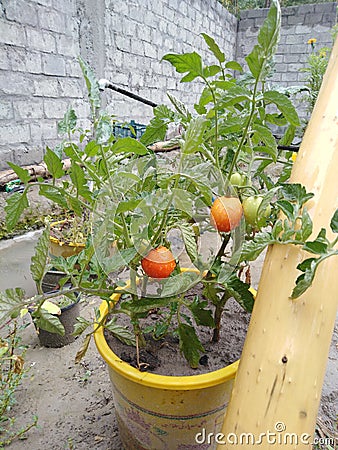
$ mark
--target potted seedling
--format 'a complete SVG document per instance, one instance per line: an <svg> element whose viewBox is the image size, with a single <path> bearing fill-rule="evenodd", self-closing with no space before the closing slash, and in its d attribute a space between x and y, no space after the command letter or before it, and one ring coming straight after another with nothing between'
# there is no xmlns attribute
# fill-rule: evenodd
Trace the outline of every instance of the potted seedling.
<svg viewBox="0 0 338 450"><path fill-rule="evenodd" d="M88 218L87 220L83 217L79 217L75 215L70 215L70 216L54 222L50 222L50 249L51 255L67 257L80 253L84 248L89 234L88 225Z"/></svg>
<svg viewBox="0 0 338 450"><path fill-rule="evenodd" d="M93 334L99 351L107 363L113 386L116 412L124 448L157 449L196 445L195 435L203 429L208 433L217 433L220 429L238 362L210 371L208 365L209 351L199 335L203 328L217 348L225 337L222 331L222 317L232 296L248 312L254 307L254 297L250 288L250 261L254 261L269 244L292 244L301 246L314 255L299 265L300 275L290 296L295 299L310 286L320 261L336 253L324 230L308 243L313 229L305 203L313 197L302 185L287 183L293 162L291 152L281 152L268 125L277 124L287 127L282 142L289 145L300 121L290 99L276 87L269 86L267 82L278 40L280 25L280 7L274 1L258 36L258 42L246 59L249 69L246 74L237 62L226 62L224 55L212 38L204 34L203 38L216 59L216 64L206 66L196 52L181 55L169 54L163 58L184 74L183 83L199 78L206 84L193 115L183 103L170 96L173 109L162 105L154 109L155 116L148 126L140 142L126 138L116 139L109 129L109 120L103 114L96 124L95 141L88 143L79 158L79 146L66 148L67 155L73 159L73 170L79 171L76 202L68 185L53 187L50 196L66 198L81 209L90 202L91 232L85 248L78 256L53 258L53 267L66 274L72 285L67 293L78 292L101 297L103 303L92 321L78 317L75 335L86 333L77 361L85 354ZM193 374L170 376L151 372L151 361L144 358L148 343L158 342L163 347L173 347L172 355L182 353ZM181 150L175 161L156 156L147 147L163 137L170 122L179 123L183 133L174 140ZM2 293L0 305L0 317L16 316L26 303L20 290ZM38 284L43 278L48 250L48 235L44 233L37 247L39 256L32 266ZM111 335L126 344L134 344L135 361L126 362L108 342ZM98 184L92 201L88 202L87 182L92 178ZM87 83L93 102L96 83L87 68ZM101 177L99 183L90 157L100 158ZM283 168L274 180L269 174L268 167L277 163ZM49 296L40 293L32 301L40 309ZM338 212L329 225L337 233ZM190 294L196 286L201 286L202 292ZM7 210L11 218L14 201ZM195 375L205 365L206 372ZM240 76L233 77L234 69Z"/></svg>
<svg viewBox="0 0 338 450"><path fill-rule="evenodd" d="M36 283L37 294L32 300L28 300L26 307L21 310L21 316L29 312L37 332L40 343L46 347L62 347L75 341L74 330L76 320L80 315L80 294L73 290L70 278L65 272L55 270L50 257L49 246L49 228L47 227L40 238L36 248L36 254L32 257L31 266L32 277Z"/></svg>

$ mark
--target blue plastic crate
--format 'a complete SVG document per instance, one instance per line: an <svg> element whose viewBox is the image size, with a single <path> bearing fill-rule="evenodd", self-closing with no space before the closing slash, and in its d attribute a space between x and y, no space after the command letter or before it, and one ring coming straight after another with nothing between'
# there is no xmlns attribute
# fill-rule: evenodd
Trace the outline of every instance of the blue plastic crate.
<svg viewBox="0 0 338 450"><path fill-rule="evenodd" d="M141 124L137 123L133 120L132 120L127 124L114 124L113 127L113 132L116 138L117 137L131 137L139 140L145 131L146 127L146 125Z"/></svg>

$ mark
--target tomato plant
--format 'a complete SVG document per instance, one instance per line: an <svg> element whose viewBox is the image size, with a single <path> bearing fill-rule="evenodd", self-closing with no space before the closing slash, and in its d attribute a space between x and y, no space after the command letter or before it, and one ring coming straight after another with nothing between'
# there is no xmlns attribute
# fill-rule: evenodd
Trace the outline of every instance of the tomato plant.
<svg viewBox="0 0 338 450"><path fill-rule="evenodd" d="M243 212L242 205L239 199L235 197L230 197L223 196L216 198L211 208L210 216L211 222L219 232L228 232L232 230L238 226L241 220Z"/></svg>
<svg viewBox="0 0 338 450"><path fill-rule="evenodd" d="M149 277L157 278L160 279L169 277L176 267L176 263L173 255L171 251L163 246L158 247L158 248L150 250L146 257L142 259L141 264L144 271Z"/></svg>
<svg viewBox="0 0 338 450"><path fill-rule="evenodd" d="M171 63L178 73L183 75L182 82L191 82L198 78L204 87L192 113L184 103L169 94L171 106L161 105L154 108L154 115L140 141L130 137L122 138L113 135L113 118L99 111L100 101L99 85L92 69L80 60L89 95L93 115L92 130L78 128L75 111L69 108L59 127L65 138L58 148L46 150L44 161L53 181L49 185L39 180L29 184L30 173L15 164L10 165L24 185L24 190L9 196L5 209L8 229L14 226L29 202L28 191L33 186L39 187L39 194L79 216L92 216L92 235L81 253L68 259L56 258L51 262L48 253L48 230L41 236L31 268L40 295L27 300L22 290L9 290L0 294L0 321L17 315L24 306L33 305L39 310L46 299L41 289L43 276L51 266L65 274L64 283L71 281L73 287L66 293L79 292L97 296L109 302L113 293L123 293L122 299L117 306L112 301L109 308L113 315L126 314L131 321L135 336L130 335L113 320L104 325L124 342L136 342L138 348L144 343L143 320L152 310L160 311L154 333L158 337L170 332L178 334L180 348L192 367L196 367L203 348L194 329L202 324L213 329L213 342L219 339L222 313L229 298L233 296L245 310L251 312L254 301L247 278L243 280L243 273L248 274L250 265L269 244L298 244L315 256L297 268L302 272L291 296L297 297L310 286L319 263L336 252L335 241L329 242L323 229L314 241L308 242L312 232L312 222L305 205L312 196L300 184L287 184L293 161L278 145L271 128L280 127L282 135L278 143L284 146L290 145L301 122L288 94L270 81L281 21L279 3L273 0L269 12L259 32L258 41L246 59L247 71L236 61L226 61L226 56L212 37L202 33L202 38L215 60L208 66L197 52L165 55L162 60ZM169 124L175 124L183 132L167 144L181 147L176 156L159 156L152 151L151 144L164 140ZM172 234L174 243L180 241L185 259L198 275L181 271L179 257L175 262L169 238ZM92 335L93 323L80 317L74 333L80 334L88 330L80 356L84 354ZM190 301L185 294L191 286L202 281L206 300L198 298ZM66 173L61 158L63 152L71 161L70 169ZM52 330L56 328L55 320L46 315L43 322ZM211 247L211 257L204 259L202 241ZM338 233L338 219L336 214L331 223L332 232ZM277 176L272 169L277 162L282 169ZM243 213L249 227L239 227ZM243 204L235 197L231 185L235 187ZM126 283L122 275L130 274L130 282ZM218 239L208 239L213 232ZM103 326L103 320L95 326Z"/></svg>

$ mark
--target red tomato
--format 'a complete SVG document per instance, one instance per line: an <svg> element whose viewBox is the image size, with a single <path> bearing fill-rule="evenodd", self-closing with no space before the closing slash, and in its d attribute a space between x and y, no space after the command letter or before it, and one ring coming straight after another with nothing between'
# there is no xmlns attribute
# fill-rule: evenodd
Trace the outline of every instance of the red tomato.
<svg viewBox="0 0 338 450"><path fill-rule="evenodd" d="M176 264L174 257L171 251L163 246L151 250L146 257L142 259L141 264L144 271L149 277L162 279L169 277L175 268Z"/></svg>

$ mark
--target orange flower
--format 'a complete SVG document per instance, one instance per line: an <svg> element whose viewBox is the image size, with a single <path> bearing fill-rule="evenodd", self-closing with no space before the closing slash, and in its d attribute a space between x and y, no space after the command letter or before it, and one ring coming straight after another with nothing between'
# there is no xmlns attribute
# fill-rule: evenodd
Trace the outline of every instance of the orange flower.
<svg viewBox="0 0 338 450"><path fill-rule="evenodd" d="M312 45L316 43L317 41L317 39L315 38L310 38L307 43Z"/></svg>

